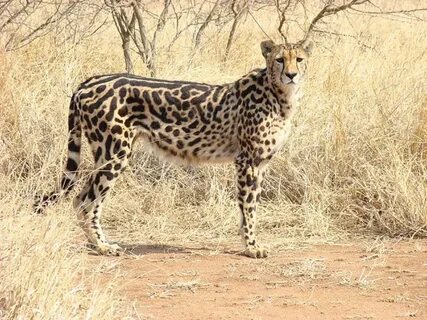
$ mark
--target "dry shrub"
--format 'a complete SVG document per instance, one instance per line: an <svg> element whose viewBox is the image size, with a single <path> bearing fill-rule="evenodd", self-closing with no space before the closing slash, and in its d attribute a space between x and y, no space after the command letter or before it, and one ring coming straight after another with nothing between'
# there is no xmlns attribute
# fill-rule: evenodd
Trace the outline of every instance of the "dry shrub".
<svg viewBox="0 0 427 320"><path fill-rule="evenodd" d="M26 212L11 214L7 211L11 209L15 212L16 208L9 208L2 207L2 223L0 230L3 237L0 247L1 254L0 265L0 318L6 319L103 319L120 318L131 314L127 307L122 305L123 300L118 298L116 280L100 282L100 273L92 272L100 267L95 263L91 263L88 259L87 251L77 246L83 242L76 236L74 225L67 215L43 217L33 217Z"/></svg>

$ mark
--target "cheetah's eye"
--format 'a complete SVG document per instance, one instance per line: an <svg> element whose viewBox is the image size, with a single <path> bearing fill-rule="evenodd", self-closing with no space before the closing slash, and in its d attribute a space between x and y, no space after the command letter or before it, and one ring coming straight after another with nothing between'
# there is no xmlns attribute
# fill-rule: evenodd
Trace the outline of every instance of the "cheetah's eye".
<svg viewBox="0 0 427 320"><path fill-rule="evenodd" d="M300 57L297 57L296 60L298 62L302 62L304 59Z"/></svg>
<svg viewBox="0 0 427 320"><path fill-rule="evenodd" d="M279 63L283 64L284 62L283 56L282 58L278 58L275 60Z"/></svg>

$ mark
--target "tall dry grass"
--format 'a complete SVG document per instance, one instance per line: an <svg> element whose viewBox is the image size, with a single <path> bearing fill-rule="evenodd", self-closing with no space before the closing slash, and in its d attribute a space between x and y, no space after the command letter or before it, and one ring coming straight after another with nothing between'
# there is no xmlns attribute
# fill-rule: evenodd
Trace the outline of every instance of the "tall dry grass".
<svg viewBox="0 0 427 320"><path fill-rule="evenodd" d="M260 237L275 246L285 246L296 241L322 241L377 234L388 236L427 236L427 96L426 92L427 56L425 43L427 29L424 21L353 15L332 19L334 29L339 32L358 32L358 38L317 37L318 43L310 62L303 101L294 121L294 130L285 148L275 159L268 174L259 217ZM66 152L66 123L69 96L76 85L90 75L123 71L124 66L119 39L112 27L75 47L71 42L56 47L48 36L17 52L0 52L0 235L0 318L44 319L119 318L133 315L126 302L119 302L114 274L110 283L100 283L96 273L103 267L92 262L83 247L84 240L76 222L69 199L48 210L46 217L37 217L31 214L31 202L37 192L52 189L57 185ZM127 244L152 243L179 245L189 242L219 244L237 239L237 209L234 197L234 171L232 165L186 169L166 164L147 154L137 144L128 172L123 175L106 203L103 223L110 238ZM192 53L190 33L186 35L169 51L159 53L159 77L218 83L232 81L253 68L264 65L258 44L265 36L249 17L240 28L228 60L222 60L227 35L210 28L201 50ZM264 13L256 16L267 32L274 35L275 21ZM91 170L91 160L85 149L82 178ZM137 72L145 75L145 67L135 58ZM168 30L161 39L166 42Z"/></svg>

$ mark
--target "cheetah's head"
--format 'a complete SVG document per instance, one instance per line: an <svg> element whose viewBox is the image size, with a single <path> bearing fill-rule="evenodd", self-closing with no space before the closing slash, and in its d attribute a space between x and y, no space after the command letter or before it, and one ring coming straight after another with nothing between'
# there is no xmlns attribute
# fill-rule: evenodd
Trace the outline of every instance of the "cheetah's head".
<svg viewBox="0 0 427 320"><path fill-rule="evenodd" d="M286 44L276 45L272 40L262 41L261 46L262 54L266 60L267 70L274 86L281 88L282 87L289 88L299 84L306 70L306 62L310 55L312 50L312 42L308 40L297 44Z"/></svg>

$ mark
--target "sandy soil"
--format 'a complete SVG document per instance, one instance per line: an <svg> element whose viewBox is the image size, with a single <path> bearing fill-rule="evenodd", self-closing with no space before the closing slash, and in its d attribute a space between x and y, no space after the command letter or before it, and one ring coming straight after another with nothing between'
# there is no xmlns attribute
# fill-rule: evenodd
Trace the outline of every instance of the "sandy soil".
<svg viewBox="0 0 427 320"><path fill-rule="evenodd" d="M298 249L275 252L267 259L252 260L224 248L219 254L211 248L182 248L147 246L128 247L127 254L117 258L93 256L93 262L105 262L105 269L101 271L106 281L112 277L112 270L119 271L124 304L133 303L134 312L144 319L359 319L427 319L427 240L386 240L367 243L358 242L327 245L316 245Z"/></svg>

